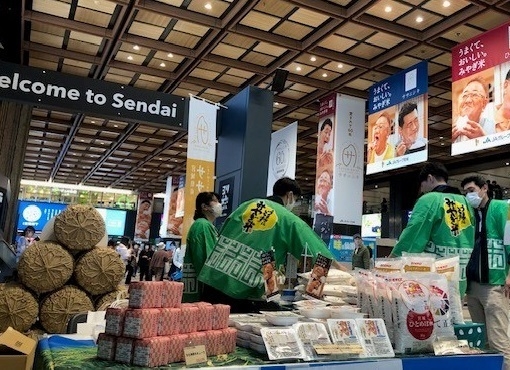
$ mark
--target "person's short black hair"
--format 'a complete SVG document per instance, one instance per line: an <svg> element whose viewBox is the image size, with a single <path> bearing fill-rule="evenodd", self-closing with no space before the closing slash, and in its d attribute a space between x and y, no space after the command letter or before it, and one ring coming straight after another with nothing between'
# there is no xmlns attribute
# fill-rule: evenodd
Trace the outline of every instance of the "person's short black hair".
<svg viewBox="0 0 510 370"><path fill-rule="evenodd" d="M328 125L332 128L333 125L331 119L327 118L326 121L325 119L321 125L320 131L323 131L326 126L327 125Z"/></svg>
<svg viewBox="0 0 510 370"><path fill-rule="evenodd" d="M116 244L115 240L111 239L109 241L108 239L107 246L115 246Z"/></svg>
<svg viewBox="0 0 510 370"><path fill-rule="evenodd" d="M417 104L413 102L406 102L401 108L399 112L398 118L398 122L400 127L403 127L404 123L404 117L415 110L416 108L417 110Z"/></svg>
<svg viewBox="0 0 510 370"><path fill-rule="evenodd" d="M426 162L420 171L419 176L419 181L420 183L427 180L428 175L432 175L436 180L444 180L444 182L448 182L448 172L446 168L442 163L436 162Z"/></svg>
<svg viewBox="0 0 510 370"><path fill-rule="evenodd" d="M506 75L505 80L510 80L510 69L509 69Z"/></svg>
<svg viewBox="0 0 510 370"><path fill-rule="evenodd" d="M487 185L487 183L484 177L477 175L472 175L474 176L469 176L463 179L461 183L461 188L464 188L465 185L471 182L474 182L474 184L481 188L485 185Z"/></svg>
<svg viewBox="0 0 510 370"><path fill-rule="evenodd" d="M278 179L273 186L273 195L276 195L281 197L285 196L286 192L292 191L295 196L301 196L301 189L296 181L288 177L285 177Z"/></svg>
<svg viewBox="0 0 510 370"><path fill-rule="evenodd" d="M121 243L127 247L130 241L130 238L125 236L123 236L120 241Z"/></svg>

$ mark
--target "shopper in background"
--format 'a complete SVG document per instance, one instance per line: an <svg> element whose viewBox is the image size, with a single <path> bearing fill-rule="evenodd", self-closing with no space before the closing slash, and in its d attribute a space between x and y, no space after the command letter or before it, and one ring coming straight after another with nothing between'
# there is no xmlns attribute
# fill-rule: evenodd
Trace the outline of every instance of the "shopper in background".
<svg viewBox="0 0 510 370"><path fill-rule="evenodd" d="M16 259L18 263L21 256L27 247L31 245L34 241L35 229L33 226L27 226L24 230L22 236L18 239L16 249Z"/></svg>
<svg viewBox="0 0 510 370"><path fill-rule="evenodd" d="M119 255L124 264L127 265L130 254L130 253L127 246L129 245L129 238L125 237L122 237L121 240L116 247L116 251Z"/></svg>
<svg viewBox="0 0 510 370"><path fill-rule="evenodd" d="M510 293L509 261L510 245L504 245L504 231L510 205L505 201L488 198L488 188L484 178L480 176L471 176L464 179L460 184L466 193L467 200L475 210L476 225L475 230L474 248L466 270L467 282L467 304L472 321L485 324L487 340L490 349L504 353L505 359L505 370L510 370L510 339L508 334L510 305L509 303Z"/></svg>
<svg viewBox="0 0 510 370"><path fill-rule="evenodd" d="M176 247L175 248L173 254L172 262L169 273L169 280L173 280L178 281L182 280L182 276L181 279L175 279L175 277L174 273L175 273L182 270L184 255L180 246L180 245Z"/></svg>
<svg viewBox="0 0 510 370"><path fill-rule="evenodd" d="M163 281L164 275L165 263L169 261L172 257L171 253L165 250L166 245L164 242L160 242L156 245L158 249L154 254L151 260L149 265L149 269L152 275L154 275L156 281Z"/></svg>
<svg viewBox="0 0 510 370"><path fill-rule="evenodd" d="M140 276L139 280L141 281L145 280L146 281L151 281L152 277L149 269L150 263L154 254L154 253L153 249L152 251L149 244L145 244L142 251L141 251L139 255L138 264L140 271Z"/></svg>
<svg viewBox="0 0 510 370"><path fill-rule="evenodd" d="M279 197L286 207L279 202L258 198L247 201L243 203L229 215L222 228L219 239L202 268L198 279L205 284L204 289L204 300L213 303L223 303L231 305L231 312L255 312L261 309L271 309L262 297L265 292L262 269L261 252L266 252L273 248L276 270L284 266L289 252L295 259L300 259L305 250L315 260L318 254L334 260L334 257L320 238L307 224L291 211L295 197L301 196L301 190L295 180L286 179L274 186L287 183L288 187L283 187L277 192L285 195ZM338 268L340 264L334 262Z"/></svg>
<svg viewBox="0 0 510 370"><path fill-rule="evenodd" d="M194 221L189 230L187 235L186 246L186 252L184 258L184 263L186 271L187 281L186 288L184 294L184 300L189 302L200 300L202 296L203 286L198 282L197 278L200 273L207 258L212 251L218 239L218 232L213 223L217 217L221 216L222 212L222 206L220 202L220 196L213 192L202 192L197 195L195 202L195 206Z"/></svg>
<svg viewBox="0 0 510 370"><path fill-rule="evenodd" d="M134 243L133 245L132 254L135 258L133 270L133 275L131 276L135 277L137 273L138 267L138 261L140 250L140 246L138 243Z"/></svg>
<svg viewBox="0 0 510 370"><path fill-rule="evenodd" d="M355 234L353 237L355 248L352 255L352 269L359 268L366 269L366 270L370 269L370 257L371 259L369 248L364 245L360 234Z"/></svg>
<svg viewBox="0 0 510 370"><path fill-rule="evenodd" d="M127 250L128 250L128 254L125 272L126 274L125 284L129 285L133 276L134 268L136 264L136 257L133 248L132 242L129 242Z"/></svg>
<svg viewBox="0 0 510 370"><path fill-rule="evenodd" d="M461 195L459 189L447 185L448 173L443 164L435 162L427 162L422 168L419 175L421 190L424 194L417 201L412 211L412 215L407 226L402 232L397 243L391 252L391 256L401 256L403 252L421 253L425 252L432 253L440 257L451 255L459 255L461 275L459 286L461 296L464 296L466 289L466 266L473 248L475 218L471 207L465 197Z"/></svg>

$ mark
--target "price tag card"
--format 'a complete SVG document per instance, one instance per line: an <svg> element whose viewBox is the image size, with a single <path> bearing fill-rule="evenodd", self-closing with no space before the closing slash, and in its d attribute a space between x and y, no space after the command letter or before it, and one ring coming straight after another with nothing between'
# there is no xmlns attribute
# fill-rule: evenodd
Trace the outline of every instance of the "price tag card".
<svg viewBox="0 0 510 370"><path fill-rule="evenodd" d="M361 345L355 344L313 344L314 348L318 355L350 355L363 353L363 349Z"/></svg>
<svg viewBox="0 0 510 370"><path fill-rule="evenodd" d="M196 345L198 346L186 347L184 349L186 366L194 365L207 362L207 358L205 346L203 345Z"/></svg>

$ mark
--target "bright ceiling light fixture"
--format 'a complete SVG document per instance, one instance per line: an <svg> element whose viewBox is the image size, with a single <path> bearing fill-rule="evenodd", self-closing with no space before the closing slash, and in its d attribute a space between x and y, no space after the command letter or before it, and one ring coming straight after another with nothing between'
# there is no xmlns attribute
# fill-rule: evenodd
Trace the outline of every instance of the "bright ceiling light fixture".
<svg viewBox="0 0 510 370"><path fill-rule="evenodd" d="M207 3L203 6L208 10L211 10L212 8L212 7L211 3Z"/></svg>
<svg viewBox="0 0 510 370"><path fill-rule="evenodd" d="M450 1L446 0L443 2L443 7L445 7L445 8L450 6L451 5Z"/></svg>
<svg viewBox="0 0 510 370"><path fill-rule="evenodd" d="M390 13L392 11L392 7L390 6L386 6L385 9L384 9L386 13Z"/></svg>
<svg viewBox="0 0 510 370"><path fill-rule="evenodd" d="M310 59L310 61L314 62L318 59L314 56L311 56Z"/></svg>
<svg viewBox="0 0 510 370"><path fill-rule="evenodd" d="M129 60L133 60L133 58L130 54L127 58Z"/></svg>
<svg viewBox="0 0 510 370"><path fill-rule="evenodd" d="M421 23L423 21L423 17L422 16L418 16L416 19L417 24L418 23Z"/></svg>
<svg viewBox="0 0 510 370"><path fill-rule="evenodd" d="M172 58L175 56L171 53L168 53L167 56L168 58Z"/></svg>
<svg viewBox="0 0 510 370"><path fill-rule="evenodd" d="M140 48L138 45L134 45L133 48L133 49L137 51L141 49Z"/></svg>

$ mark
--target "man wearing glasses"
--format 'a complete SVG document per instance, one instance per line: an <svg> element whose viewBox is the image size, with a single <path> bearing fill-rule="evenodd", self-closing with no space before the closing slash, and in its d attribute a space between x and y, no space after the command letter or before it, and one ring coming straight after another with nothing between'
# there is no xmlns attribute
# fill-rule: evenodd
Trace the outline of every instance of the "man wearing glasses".
<svg viewBox="0 0 510 370"><path fill-rule="evenodd" d="M400 139L396 146L396 155L401 156L417 152L425 149L427 145L426 139L418 136L422 123L418 114L417 105L418 104L411 102L404 103L399 112L398 120L399 126L398 131Z"/></svg>
<svg viewBox="0 0 510 370"><path fill-rule="evenodd" d="M488 93L486 84L480 78L475 78L469 81L459 97L459 102L458 116L452 127L452 142L459 142L484 136L495 132L495 127L494 120L490 117L482 114L488 102Z"/></svg>

